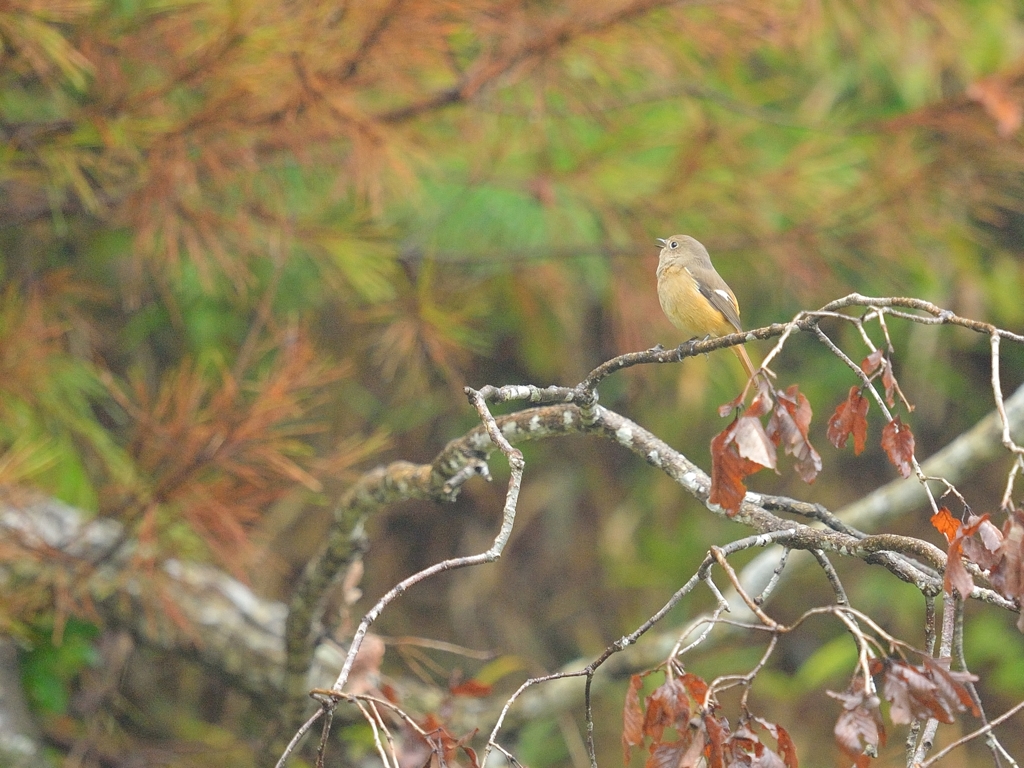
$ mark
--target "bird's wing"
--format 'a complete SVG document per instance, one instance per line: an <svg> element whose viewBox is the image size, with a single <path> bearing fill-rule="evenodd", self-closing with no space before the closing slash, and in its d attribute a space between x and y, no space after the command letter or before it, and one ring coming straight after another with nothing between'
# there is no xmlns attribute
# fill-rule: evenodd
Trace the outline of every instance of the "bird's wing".
<svg viewBox="0 0 1024 768"><path fill-rule="evenodd" d="M734 296L722 280L722 287L709 286L705 281L697 280L697 286L702 295L713 305L738 332L742 330L740 321L738 304Z"/></svg>

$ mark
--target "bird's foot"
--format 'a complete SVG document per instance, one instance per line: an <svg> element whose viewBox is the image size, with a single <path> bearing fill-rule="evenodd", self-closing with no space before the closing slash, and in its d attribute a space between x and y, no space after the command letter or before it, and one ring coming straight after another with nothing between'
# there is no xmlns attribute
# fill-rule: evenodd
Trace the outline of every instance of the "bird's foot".
<svg viewBox="0 0 1024 768"><path fill-rule="evenodd" d="M694 346L702 340L695 337L683 342L677 347L676 351L680 359L694 356Z"/></svg>

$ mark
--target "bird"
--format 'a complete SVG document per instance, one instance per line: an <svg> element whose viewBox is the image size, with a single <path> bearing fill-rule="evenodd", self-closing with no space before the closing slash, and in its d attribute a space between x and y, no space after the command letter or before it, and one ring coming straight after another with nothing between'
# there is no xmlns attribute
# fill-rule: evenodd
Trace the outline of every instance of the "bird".
<svg viewBox="0 0 1024 768"><path fill-rule="evenodd" d="M662 244L657 271L657 286L660 305L670 321L690 339L706 339L742 331L739 305L734 293L714 268L707 250L698 240L686 235L674 235L657 241ZM755 376L755 369L748 354L742 344L732 347L750 379Z"/></svg>

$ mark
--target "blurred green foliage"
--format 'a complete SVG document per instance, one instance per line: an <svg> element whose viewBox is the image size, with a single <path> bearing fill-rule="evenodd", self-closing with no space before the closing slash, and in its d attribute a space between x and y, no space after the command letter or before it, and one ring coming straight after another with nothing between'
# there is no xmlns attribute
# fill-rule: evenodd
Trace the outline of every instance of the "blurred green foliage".
<svg viewBox="0 0 1024 768"><path fill-rule="evenodd" d="M55 635L53 623L43 624L33 628L30 647L21 654L22 681L32 705L42 712L53 715L68 714L70 699L79 675L83 670L97 666L101 659L96 644L100 629L96 625L70 617L59 635Z"/></svg>

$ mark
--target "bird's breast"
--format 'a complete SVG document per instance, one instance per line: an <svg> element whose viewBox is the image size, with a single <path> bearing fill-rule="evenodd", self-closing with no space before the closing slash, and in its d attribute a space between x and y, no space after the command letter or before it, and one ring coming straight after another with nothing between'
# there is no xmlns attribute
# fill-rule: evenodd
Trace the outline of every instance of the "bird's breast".
<svg viewBox="0 0 1024 768"><path fill-rule="evenodd" d="M700 292L695 278L684 267L672 265L658 272L658 294L661 307L668 318L687 338L723 335L734 331L722 313L711 304Z"/></svg>

